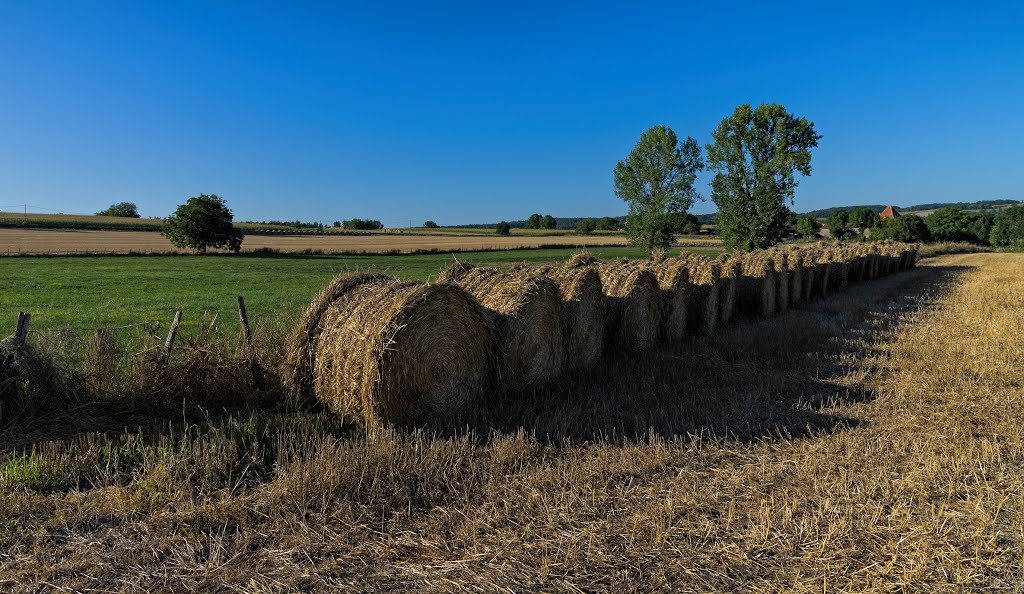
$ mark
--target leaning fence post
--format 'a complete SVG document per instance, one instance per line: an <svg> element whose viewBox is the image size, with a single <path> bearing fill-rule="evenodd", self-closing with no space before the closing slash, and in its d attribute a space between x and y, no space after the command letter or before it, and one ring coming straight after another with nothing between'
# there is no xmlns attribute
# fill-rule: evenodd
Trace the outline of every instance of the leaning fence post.
<svg viewBox="0 0 1024 594"><path fill-rule="evenodd" d="M27 339L28 330L31 314L27 312L19 312L19 316L15 334L15 340L18 342L24 343Z"/></svg>
<svg viewBox="0 0 1024 594"><path fill-rule="evenodd" d="M165 364L168 361L182 316L182 310L178 309L176 312L167 336L167 338L163 349L162 360Z"/></svg>
<svg viewBox="0 0 1024 594"><path fill-rule="evenodd" d="M251 348L252 344L252 335L248 319L243 296L239 295L237 298L237 302L240 322L241 327L246 346Z"/></svg>

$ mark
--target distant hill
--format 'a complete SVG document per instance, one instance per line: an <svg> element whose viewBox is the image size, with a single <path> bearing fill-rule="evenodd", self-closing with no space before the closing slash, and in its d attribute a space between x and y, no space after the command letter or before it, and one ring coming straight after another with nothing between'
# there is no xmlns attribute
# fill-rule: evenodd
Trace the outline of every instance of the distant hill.
<svg viewBox="0 0 1024 594"><path fill-rule="evenodd" d="M906 206L893 205L898 212L930 211L948 207L955 207L965 210L991 210L994 205L1018 204L1022 201L1008 199L1002 200L986 200L970 202L929 203ZM809 214L817 218L827 218L835 211L841 209L850 210L859 206L865 206L877 212L881 212L887 205L883 204L871 204L867 205L838 206L801 213L800 216Z"/></svg>

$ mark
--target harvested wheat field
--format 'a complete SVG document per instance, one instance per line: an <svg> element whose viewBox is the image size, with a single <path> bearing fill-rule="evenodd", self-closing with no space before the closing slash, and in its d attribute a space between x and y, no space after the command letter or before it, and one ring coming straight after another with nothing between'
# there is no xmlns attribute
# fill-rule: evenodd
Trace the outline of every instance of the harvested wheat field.
<svg viewBox="0 0 1024 594"><path fill-rule="evenodd" d="M495 234L451 236L439 235L401 235L376 233L362 235L247 235L243 243L243 251L269 249L289 252L316 251L326 253L400 253L435 250L444 251L463 251L493 249L510 249L545 246L622 246L628 243L624 236L534 236L526 235L500 236ZM144 231L110 231L43 229L21 229L0 228L0 254L71 254L94 253L174 253L177 249L158 232Z"/></svg>
<svg viewBox="0 0 1024 594"><path fill-rule="evenodd" d="M907 271L859 284L771 317L720 329L717 334L600 365L585 376L466 410L459 422L357 433L331 413L301 405L189 414L176 402L177 422L142 423L137 410L80 404L0 430L0 445L7 459L0 481L0 591L278 591L483 592L497 591L682 592L1019 591L1024 579L1024 347L1024 257L1012 254L969 254L926 259Z"/></svg>

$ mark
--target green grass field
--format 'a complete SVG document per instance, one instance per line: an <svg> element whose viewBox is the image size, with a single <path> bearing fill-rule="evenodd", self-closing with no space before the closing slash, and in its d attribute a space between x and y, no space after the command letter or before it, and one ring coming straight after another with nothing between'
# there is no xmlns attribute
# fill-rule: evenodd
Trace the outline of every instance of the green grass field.
<svg viewBox="0 0 1024 594"><path fill-rule="evenodd" d="M401 279L429 279L452 261L452 254L423 255L376 255L354 256L319 255L239 256L121 256L13 257L0 260L4 289L0 293L0 336L13 333L19 310L32 312L31 329L72 328L78 330L121 326L157 321L169 322L175 309L184 309L185 328L216 315L221 322L236 320L235 297L243 294L253 323L293 316L335 275L346 272L372 270L385 272ZM497 266L520 262L540 263L566 259L574 250L569 248L459 253L455 256L461 261ZM625 247L594 247L589 252L600 258L644 258L643 250ZM694 249L701 254L715 255L718 251Z"/></svg>

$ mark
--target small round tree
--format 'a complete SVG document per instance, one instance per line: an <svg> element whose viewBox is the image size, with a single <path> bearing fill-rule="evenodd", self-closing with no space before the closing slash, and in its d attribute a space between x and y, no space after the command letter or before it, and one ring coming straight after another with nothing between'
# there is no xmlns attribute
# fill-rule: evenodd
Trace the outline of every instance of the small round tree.
<svg viewBox="0 0 1024 594"><path fill-rule="evenodd" d="M434 221L432 220L428 220L423 223L423 227L426 228L438 228L438 224Z"/></svg>
<svg viewBox="0 0 1024 594"><path fill-rule="evenodd" d="M221 197L202 194L187 200L186 204L179 205L174 214L165 220L161 232L177 248L189 248L204 252L209 248L227 249L236 252L240 251L243 235L242 231L232 226L233 215Z"/></svg>
<svg viewBox="0 0 1024 594"><path fill-rule="evenodd" d="M796 227L796 231L806 239L812 239L816 238L821 227L821 225L813 215L808 214L797 220Z"/></svg>
<svg viewBox="0 0 1024 594"><path fill-rule="evenodd" d="M496 233L500 235L506 236L510 235L511 229L510 224L502 220L496 227Z"/></svg>
<svg viewBox="0 0 1024 594"><path fill-rule="evenodd" d="M141 218L135 203L129 202L121 202L109 206L106 210L96 213L99 216L123 217L128 218Z"/></svg>
<svg viewBox="0 0 1024 594"><path fill-rule="evenodd" d="M587 218L578 221L575 228L575 232L580 235L589 235L596 230L596 225L593 219Z"/></svg>

